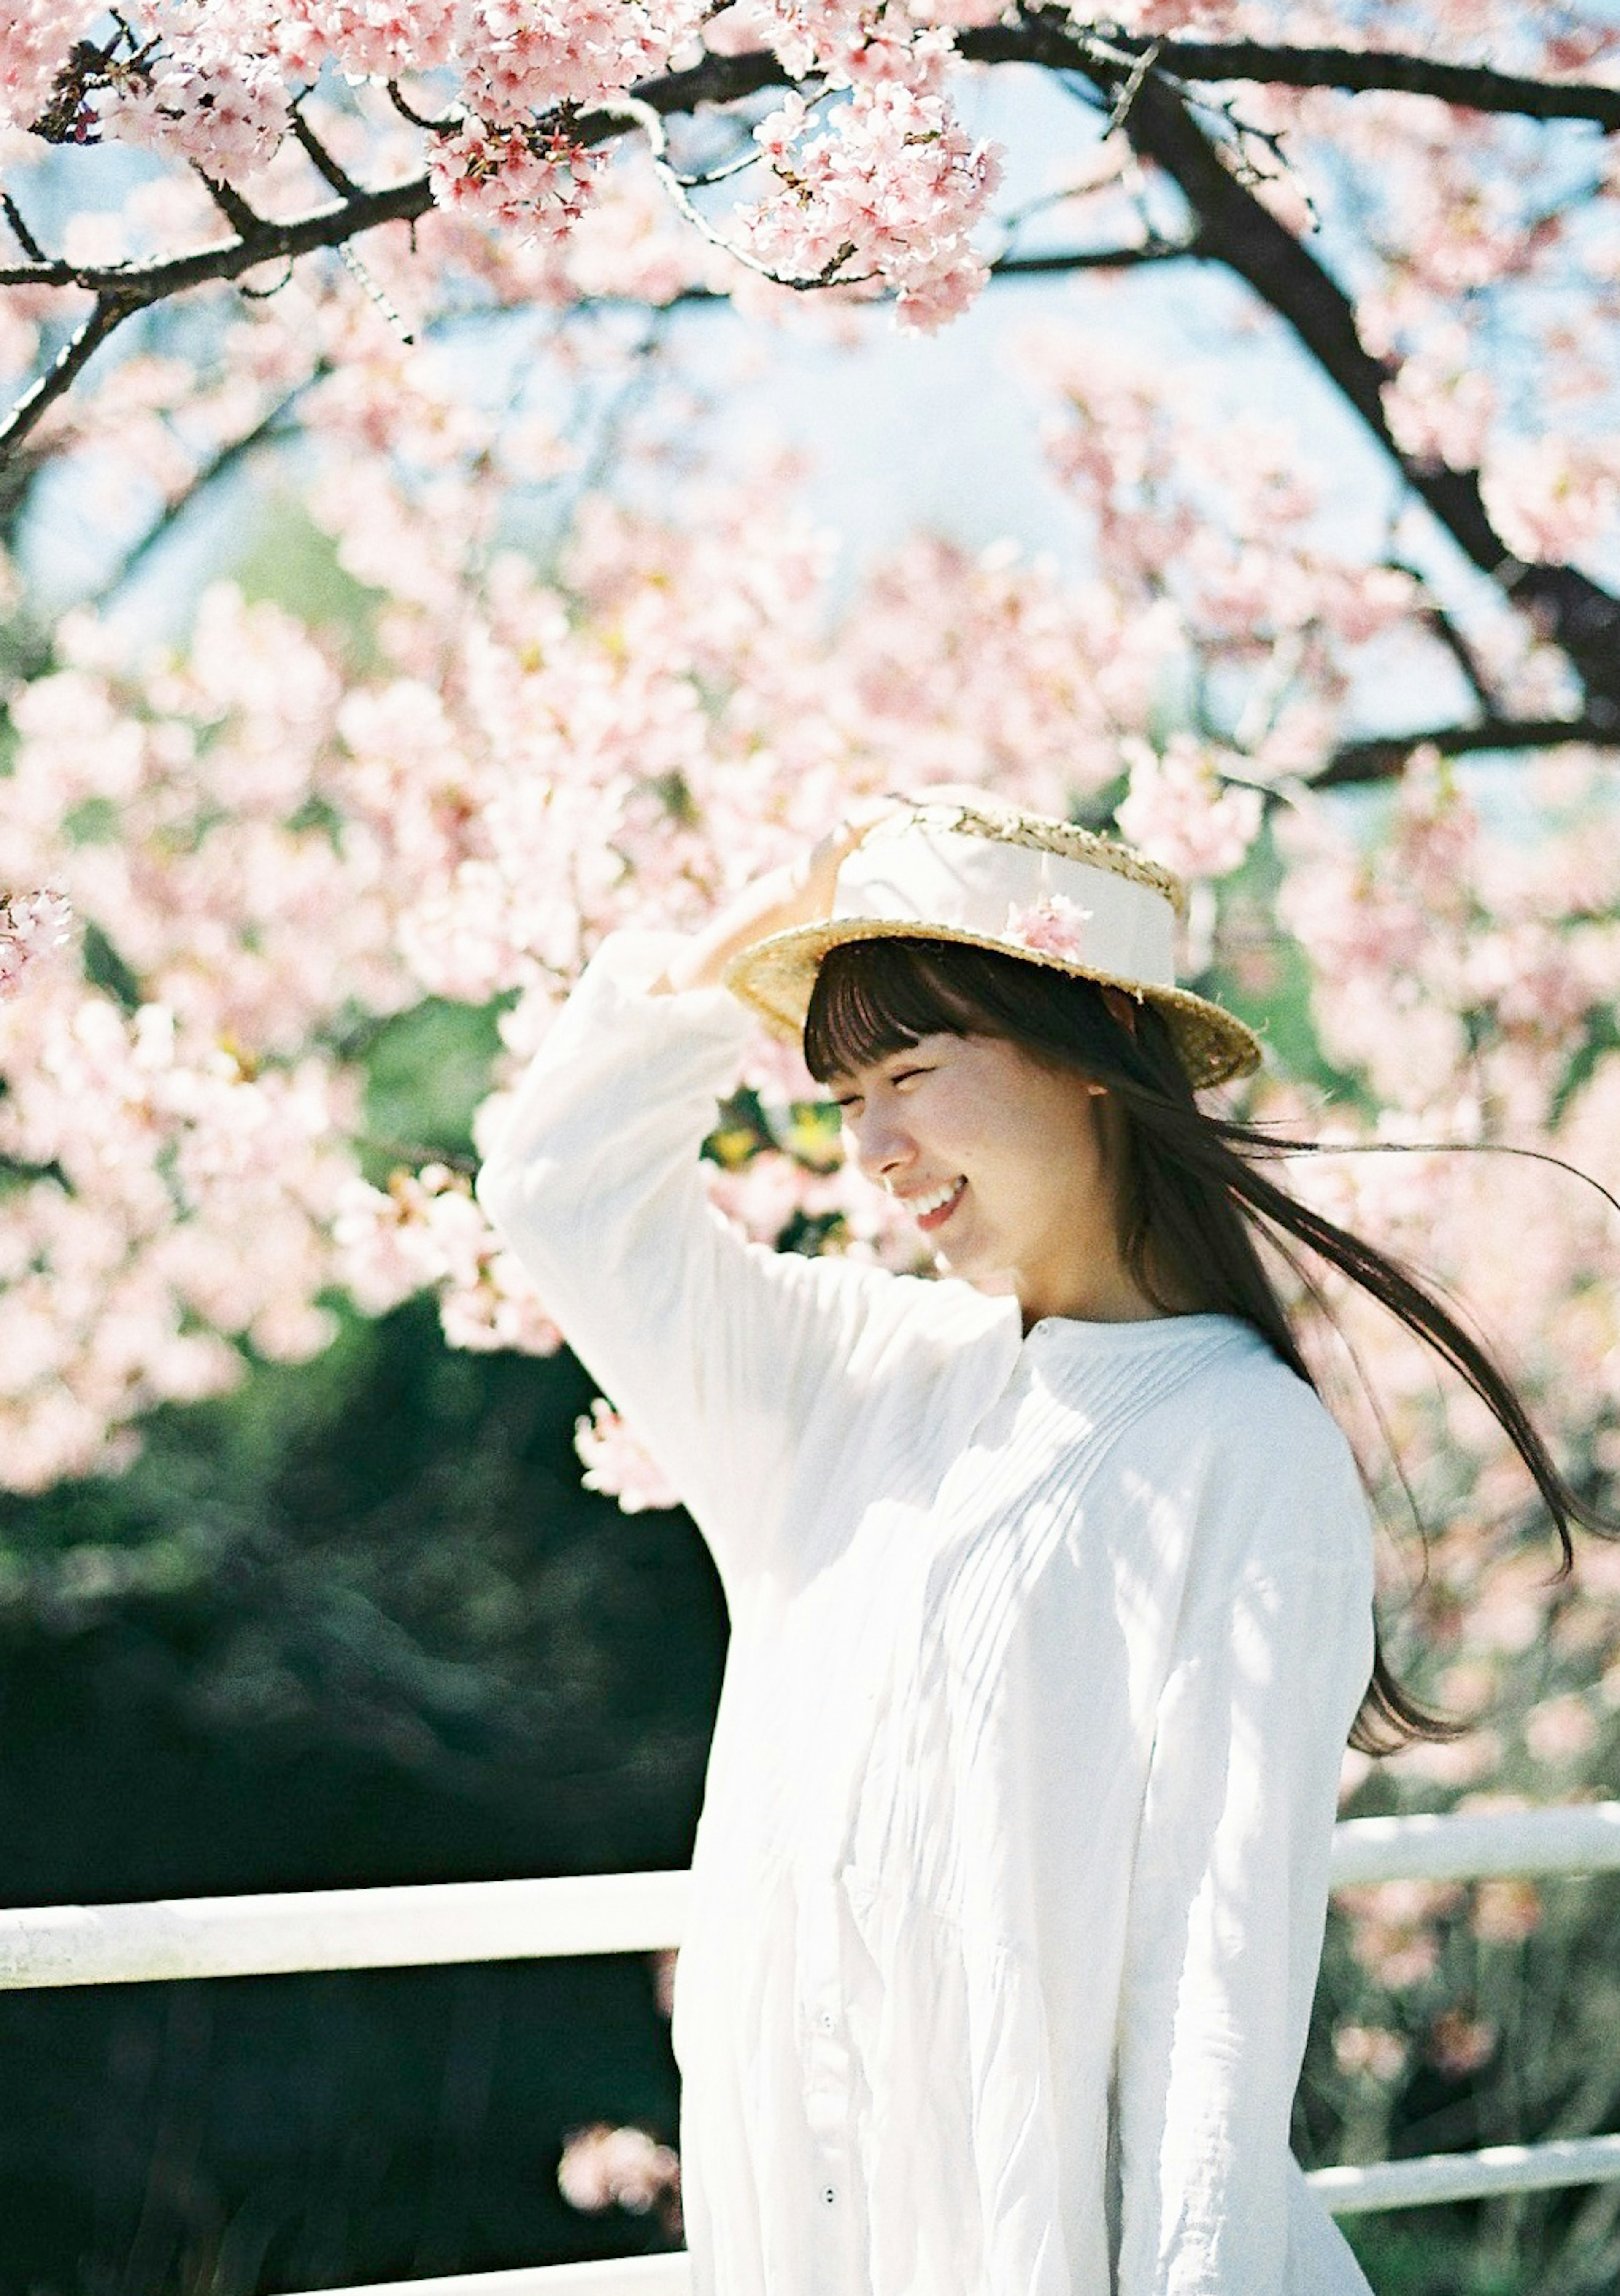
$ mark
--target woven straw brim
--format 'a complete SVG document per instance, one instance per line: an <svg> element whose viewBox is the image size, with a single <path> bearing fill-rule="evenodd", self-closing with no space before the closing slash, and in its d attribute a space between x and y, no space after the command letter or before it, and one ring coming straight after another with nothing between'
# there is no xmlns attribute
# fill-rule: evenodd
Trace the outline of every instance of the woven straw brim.
<svg viewBox="0 0 1620 2296"><path fill-rule="evenodd" d="M1188 990L1140 982L987 935L913 921L852 918L831 920L771 936L744 951L725 969L725 985L781 1035L801 1037L818 970L827 951L847 942L891 939L948 941L984 949L1115 988L1154 1005L1166 1020L1181 1063L1195 1088L1201 1089L1254 1071L1262 1062L1262 1046L1252 1030L1226 1010Z"/></svg>

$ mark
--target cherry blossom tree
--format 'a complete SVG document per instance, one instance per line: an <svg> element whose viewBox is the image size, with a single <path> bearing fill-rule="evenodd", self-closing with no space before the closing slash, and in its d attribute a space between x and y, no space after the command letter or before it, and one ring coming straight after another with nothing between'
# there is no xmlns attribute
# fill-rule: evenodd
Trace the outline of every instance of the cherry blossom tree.
<svg viewBox="0 0 1620 2296"><path fill-rule="evenodd" d="M596 942L625 922L687 926L861 794L967 783L1120 830L1191 881L1183 970L1271 1027L1274 1055L1246 1111L1363 1153L1301 1161L1295 1179L1328 1209L1422 1260L1519 1349L1525 1385L1583 1488L1601 1495L1620 1465L1613 1211L1532 1157L1419 1153L1444 1142L1557 1153L1619 1191L1620 481L1613 406L1620 316L1620 30L1599 8L1453 0L1048 8L759 0L718 11L687 0L210 0L109 11L29 0L0 23L4 262L5 738L0 808L0 1485L25 1493L127 1461L154 1405L225 1392L256 1362L318 1353L343 1315L433 1293L449 1345L548 1354L560 1336L471 1197L475 1145ZM729 307L759 328L942 328L1002 280L1067 282L1021 350L1053 480L1088 537L1083 568L916 536L843 592L789 466L692 465L685 382L662 315ZM1599 1548L1559 1587L1495 1431L1373 1316L1350 1301L1320 1362L1397 1522L1403 1477L1432 1536L1420 1598L1411 1541L1390 1546L1391 1639L1466 1731L1346 1781L1382 1803L1588 1792L1620 1734L1620 1575ZM1493 1882L1471 1892L1374 1890L1350 1905L1329 2055L1338 2126L1371 2125L1413 2066L1461 2082L1489 2063L1508 2017L1468 1957L1515 1952L1546 1917L1535 1891ZM791 1053L763 1040L708 1150L716 1203L762 1241L914 1265L915 1236L839 1160L835 1128ZM1349 532L1319 441L1219 388L1216 358L1166 368L1118 323L1120 284L1172 298L1193 271L1226 279L1233 320L1338 392L1389 481L1390 517ZM215 583L175 644L135 644L113 608L171 537L253 474L282 470L346 585L341 615ZM1040 79L1073 101L1073 152L1032 201L981 126L986 89ZM456 1124L383 1111L380 1055L420 1021L478 1049ZM96 594L51 616L24 589L66 503L90 504L111 545ZM585 1479L638 1510L670 1495L606 1398L580 1425ZM490 349L552 391L471 387ZM608 451L571 416L604 386L617 409Z"/></svg>
<svg viewBox="0 0 1620 2296"><path fill-rule="evenodd" d="M1238 276L1328 375L1449 538L1564 661L1563 688L1533 709L1458 645L1475 706L1465 719L1427 729L1443 750L1543 746L1568 723L1608 743L1620 723L1620 606L1581 561L1613 514L1613 441L1572 418L1527 438L1501 418L1505 384L1481 353L1510 300L1558 359L1566 407L1600 387L1605 331L1612 327L1616 28L1602 11L1451 0L1283 10L1268 0L1138 0L1107 18L981 0L748 0L718 10L697 0L602 0L585 9L492 0L162 0L120 16L68 0L29 0L0 33L0 100L22 146L136 145L162 162L117 234L65 231L47 247L17 190L4 195L15 257L0 276L15 299L6 365L38 358L0 439L13 459L63 444L73 421L52 413L106 340L169 302L235 283L259 296L307 257L365 239L374 293L400 292L426 319L470 278L491 302L788 292L892 298L902 324L938 326L998 275L1198 262ZM1053 75L1106 127L1057 203L1067 244L1027 249L1021 217L994 212L999 159L962 121L975 79L1019 66ZM256 437L297 378L284 365L241 426L224 424L216 455ZM1351 746L1325 767L1338 781L1393 771L1404 748ZM1575 279L1582 295L1578 347L1556 292Z"/></svg>
<svg viewBox="0 0 1620 2296"><path fill-rule="evenodd" d="M1620 737L1613 561L1620 476L1604 427L1620 33L1577 9L173 3L121 15L37 0L0 32L12 527L26 554L30 518L63 472L138 512L121 574L256 450L296 429L321 476L310 497L345 569L373 597L372 658L226 590L177 656L128 660L94 607L21 641L12 770L0 784L8 1197L4 1473L15 1488L125 1456L152 1402L213 1391L254 1354L319 1347L334 1289L378 1311L424 1283L454 1344L548 1350L558 1336L444 1158L366 1132L367 1033L427 997L499 1008L506 1067L535 1041L603 931L631 915L687 922L856 791L973 780L1114 823L1195 882L1190 957L1263 996L1282 917L1313 973L1321 1060L1385 1109L1386 1128L1469 1136L1583 1124L1615 1087L1602 1018L1615 956L1613 838L1600 761ZM1028 350L1057 480L1090 521L1098 573L1088 581L919 541L875 573L858 609L826 636L826 565L781 488L768 533L754 504L724 493L671 522L577 486L567 540L545 572L502 542L513 493L567 469L558 430L459 394L410 340L541 308L555 315L729 299L778 324L808 299L892 304L900 324L937 327L991 282L1030 274L1220 267L1238 278L1366 426L1404 492L1386 549L1354 559L1324 538L1309 450L1272 425L1233 417L1092 331L1055 327ZM756 1234L906 1259L913 1250L837 1165L802 1079L765 1050L716 1195ZM1078 158L1048 196L998 211L1000 157L970 125L986 77L1022 68L1075 97ZM1544 758L1534 857L1497 849L1445 763L1476 750ZM1550 1348L1569 1342L1555 1305L1580 1299L1593 1234L1560 1207L1537 1294ZM1395 734L1358 724L1358 692L1406 660L1451 707ZM1323 794L1403 776L1381 874ZM605 1405L580 1444L593 1478L649 1504L656 1483ZM1428 1237L1435 1200L1420 1182L1361 1173L1332 1185ZM1573 1304L1591 1440L1614 1400L1602 1336ZM83 168L127 154L121 210L79 197ZM1450 1248L1461 1267L1477 1207L1460 1183Z"/></svg>

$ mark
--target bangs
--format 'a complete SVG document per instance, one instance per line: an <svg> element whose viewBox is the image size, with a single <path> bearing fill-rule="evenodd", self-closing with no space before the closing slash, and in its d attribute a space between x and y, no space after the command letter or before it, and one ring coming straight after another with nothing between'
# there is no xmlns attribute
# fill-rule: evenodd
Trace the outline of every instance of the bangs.
<svg viewBox="0 0 1620 2296"><path fill-rule="evenodd" d="M828 951L819 967L804 1022L803 1054L810 1074L822 1085L876 1064L932 1034L971 1034L975 1018L970 1000L950 992L941 964L961 953L950 943L895 937L842 944Z"/></svg>

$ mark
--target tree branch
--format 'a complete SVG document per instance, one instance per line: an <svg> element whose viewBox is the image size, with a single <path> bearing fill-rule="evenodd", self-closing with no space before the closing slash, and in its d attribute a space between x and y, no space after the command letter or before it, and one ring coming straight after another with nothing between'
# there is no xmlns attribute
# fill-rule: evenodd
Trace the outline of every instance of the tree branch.
<svg viewBox="0 0 1620 2296"><path fill-rule="evenodd" d="M1417 730L1401 736L1367 738L1342 744L1321 771L1310 778L1310 786L1317 790L1368 783L1397 777L1414 751L1427 746L1451 758L1490 751L1530 751L1549 750L1573 744L1620 751L1620 727L1588 717L1580 720L1542 719L1527 720L1487 717L1471 724Z"/></svg>
<svg viewBox="0 0 1620 2296"><path fill-rule="evenodd" d="M194 167L193 170L215 204L241 238L250 237L263 221L244 198L228 183L210 174L201 167Z"/></svg>
<svg viewBox="0 0 1620 2296"><path fill-rule="evenodd" d="M367 192L282 223L262 218L251 231L186 254L138 264L74 266L60 260L0 270L0 284L82 288L99 296L116 296L134 309L207 284L230 282L259 266L333 246L389 222L418 218L432 204L426 176L376 192Z"/></svg>
<svg viewBox="0 0 1620 2296"><path fill-rule="evenodd" d="M36 239L10 192L0 192L0 207L13 234L28 258L35 264L46 264L49 259Z"/></svg>
<svg viewBox="0 0 1620 2296"><path fill-rule="evenodd" d="M1461 673L1482 712L1489 718L1498 716L1498 699L1479 660L1456 621L1443 605L1431 599L1421 609L1420 619L1435 637L1444 646ZM1411 576L1414 580L1421 581L1415 570L1396 561L1389 561L1392 570Z"/></svg>
<svg viewBox="0 0 1620 2296"><path fill-rule="evenodd" d="M1353 305L1323 266L1232 172L1172 88L1150 72L1122 129L1139 155L1152 160L1180 188L1193 214L1201 254L1235 272L1290 328L1301 344L1351 404L1408 483L1471 561L1532 614L1568 656L1586 685L1590 717L1620 733L1620 602L1574 567L1517 562L1494 529L1485 510L1478 473L1409 456L1398 447L1386 420L1381 394L1395 369L1369 353L1360 338Z"/></svg>
<svg viewBox="0 0 1620 2296"><path fill-rule="evenodd" d="M1201 43L1168 39L1160 43L1155 70L1187 81L1204 83L1238 80L1289 86L1333 88L1353 93L1384 90L1428 95L1457 108L1484 113L1517 115L1548 121L1565 119L1592 121L1609 134L1620 130L1620 88L1503 75L1485 67L1457 66L1405 53L1322 47L1295 47L1251 42ZM1110 42L1128 55L1147 49L1150 44L1127 36Z"/></svg>
<svg viewBox="0 0 1620 2296"><path fill-rule="evenodd" d="M94 354L136 306L111 296L103 296L51 365L23 394L0 428L0 470L4 468L53 403L68 390Z"/></svg>
<svg viewBox="0 0 1620 2296"><path fill-rule="evenodd" d="M1207 251L1196 233L1176 241L1152 240L1110 248L1053 251L1020 257L1008 255L995 258L989 266L991 279L1100 269L1115 270L1199 258Z"/></svg>
<svg viewBox="0 0 1620 2296"><path fill-rule="evenodd" d="M313 167L341 200L350 201L364 196L361 187L349 176L317 135L307 121L299 104L294 103L292 108L292 131L297 141Z"/></svg>
<svg viewBox="0 0 1620 2296"><path fill-rule="evenodd" d="M260 445L276 439L289 412L312 386L332 373L331 363L323 357L304 379L289 390L247 430L225 443L195 472L182 491L172 499L126 554L114 574L97 591L103 605L113 599L131 581L152 553L194 504L241 463Z"/></svg>

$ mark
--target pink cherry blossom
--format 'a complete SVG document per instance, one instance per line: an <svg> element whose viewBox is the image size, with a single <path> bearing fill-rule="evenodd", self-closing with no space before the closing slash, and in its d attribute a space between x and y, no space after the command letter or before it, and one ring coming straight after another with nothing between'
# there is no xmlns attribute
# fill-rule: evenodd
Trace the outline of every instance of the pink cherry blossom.
<svg viewBox="0 0 1620 2296"><path fill-rule="evenodd" d="M450 210L463 209L481 219L542 238L563 236L583 211L593 167L590 156L562 137L541 137L532 127L522 123L507 127L472 125L433 140L428 168L437 199Z"/></svg>
<svg viewBox="0 0 1620 2296"><path fill-rule="evenodd" d="M590 1414L580 1418L576 1424L575 1448L585 1468L585 1488L616 1498L626 1513L674 1507L679 1497L665 1474L611 1406L599 1398L593 1403Z"/></svg>
<svg viewBox="0 0 1620 2296"><path fill-rule="evenodd" d="M71 908L62 894L45 890L0 898L0 1000L16 994L29 968L67 943L71 931Z"/></svg>
<svg viewBox="0 0 1620 2296"><path fill-rule="evenodd" d="M43 111L57 75L76 39L91 29L104 12L80 0L12 0L0 20L0 120L28 127Z"/></svg>
<svg viewBox="0 0 1620 2296"><path fill-rule="evenodd" d="M1122 833L1142 851L1183 878L1224 877L1240 865L1260 829L1262 801L1259 791L1222 783L1216 758L1188 734L1173 734L1161 752L1139 739L1121 744L1130 767L1130 790L1115 814Z"/></svg>
<svg viewBox="0 0 1620 2296"><path fill-rule="evenodd" d="M1000 177L1000 162L990 145L966 136L942 96L918 94L894 79L858 83L847 102L813 128L804 100L794 94L754 133L780 190L772 199L741 211L738 218L750 250L780 275L797 280L847 283L869 292L892 290L901 324L926 330L965 308L983 285L987 269L969 238Z"/></svg>
<svg viewBox="0 0 1620 2296"><path fill-rule="evenodd" d="M1406 2065L1408 2049L1401 2036L1386 2029L1348 2023L1334 2028L1332 2054L1341 2071L1350 2075L1365 2075L1386 2084L1397 2079Z"/></svg>
<svg viewBox="0 0 1620 2296"><path fill-rule="evenodd" d="M557 2170L558 2187L569 2206L586 2213L600 2213L616 2205L637 2216L648 2213L656 2204L678 2194L679 2169L676 2153L639 2128L599 2123L569 2134Z"/></svg>
<svg viewBox="0 0 1620 2296"><path fill-rule="evenodd" d="M267 57L242 57L188 45L156 57L142 71L130 73L102 107L100 123L103 133L194 163L213 176L237 183L266 165L290 127L288 91L277 62Z"/></svg>
<svg viewBox="0 0 1620 2296"><path fill-rule="evenodd" d="M1087 929L1092 922L1092 913L1063 895L1055 895L1032 905L1010 906L1004 929L1006 937L1035 953L1083 962L1087 955Z"/></svg>

